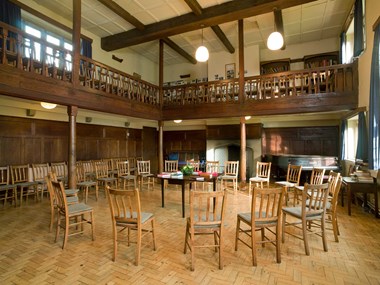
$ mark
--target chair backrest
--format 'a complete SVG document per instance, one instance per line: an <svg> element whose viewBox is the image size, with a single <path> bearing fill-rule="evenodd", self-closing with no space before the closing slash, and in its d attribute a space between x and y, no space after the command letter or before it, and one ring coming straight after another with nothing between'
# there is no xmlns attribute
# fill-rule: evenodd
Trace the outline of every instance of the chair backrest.
<svg viewBox="0 0 380 285"><path fill-rule="evenodd" d="M338 176L335 183L334 182L334 187L331 202L330 200L331 205L329 208L329 209L331 212L335 212L336 210L339 198L339 193L341 188L342 182L342 176ZM332 187L330 183L330 188ZM329 189L330 195L331 193Z"/></svg>
<svg viewBox="0 0 380 285"><path fill-rule="evenodd" d="M206 172L211 173L216 173L214 172L218 173L219 171L219 161L206 161Z"/></svg>
<svg viewBox="0 0 380 285"><path fill-rule="evenodd" d="M319 184L313 184L305 183L304 188L302 192L302 218L304 219L308 216L316 216L321 214L326 211L326 206L329 189L329 183Z"/></svg>
<svg viewBox="0 0 380 285"><path fill-rule="evenodd" d="M164 165L164 171L167 172L177 172L178 170L178 160L165 160Z"/></svg>
<svg viewBox="0 0 380 285"><path fill-rule="evenodd" d="M128 159L130 170L133 169L135 169L137 166L136 162L136 158L134 157L128 157Z"/></svg>
<svg viewBox="0 0 380 285"><path fill-rule="evenodd" d="M41 164L32 164L33 176L34 181L43 181L45 177L50 170L50 168L48 163L43 163Z"/></svg>
<svg viewBox="0 0 380 285"><path fill-rule="evenodd" d="M86 175L84 170L84 166L83 163L77 162L76 165L76 182L79 183L77 182L82 182L86 181Z"/></svg>
<svg viewBox="0 0 380 285"><path fill-rule="evenodd" d="M223 227L223 225L225 210L226 205L227 195L225 191L190 191L190 222L192 228L199 226L203 228L219 226L219 227Z"/></svg>
<svg viewBox="0 0 380 285"><path fill-rule="evenodd" d="M301 174L302 168L303 167L299 165L295 165L289 164L288 167L287 172L287 176L286 181L293 183L294 183L299 186Z"/></svg>
<svg viewBox="0 0 380 285"><path fill-rule="evenodd" d="M139 160L137 162L137 170L139 175L144 174L150 174L150 160L145 161Z"/></svg>
<svg viewBox="0 0 380 285"><path fill-rule="evenodd" d="M233 176L237 177L238 176L239 166L239 161L225 161L225 164L224 175Z"/></svg>
<svg viewBox="0 0 380 285"><path fill-rule="evenodd" d="M9 185L10 181L9 168L9 166L3 166L5 167L0 167L0 185Z"/></svg>
<svg viewBox="0 0 380 285"><path fill-rule="evenodd" d="M30 181L29 180L29 165L27 164L23 165L12 165L10 169L11 169L11 174L12 184L22 183Z"/></svg>
<svg viewBox="0 0 380 285"><path fill-rule="evenodd" d="M200 162L199 160L187 160L187 165L188 165L193 167L193 171L197 172L198 170L199 172Z"/></svg>
<svg viewBox="0 0 380 285"><path fill-rule="evenodd" d="M66 216L66 219L68 219L67 214L68 214L67 207L67 202L64 187L62 181L57 182L57 181L52 180L51 183L54 193L56 201L56 204L59 211Z"/></svg>
<svg viewBox="0 0 380 285"><path fill-rule="evenodd" d="M101 160L105 162L106 162L108 166L108 170L110 171L114 169L113 164L113 159L111 158L105 158Z"/></svg>
<svg viewBox="0 0 380 285"><path fill-rule="evenodd" d="M116 223L132 224L138 226L141 222L141 209L139 193L138 189L130 190L114 189L106 185L107 193L112 220L116 226Z"/></svg>
<svg viewBox="0 0 380 285"><path fill-rule="evenodd" d="M272 224L277 221L281 219L283 199L285 191L283 187L268 188L254 187L253 191L251 203L251 208L252 226L254 229L254 223L259 222L263 224Z"/></svg>
<svg viewBox="0 0 380 285"><path fill-rule="evenodd" d="M129 161L127 160L125 161L119 161L115 164L117 164L118 177L125 176L131 175L130 174L130 168Z"/></svg>
<svg viewBox="0 0 380 285"><path fill-rule="evenodd" d="M322 184L323 182L325 170L324 168L317 168L313 167L310 180L310 184Z"/></svg>
<svg viewBox="0 0 380 285"><path fill-rule="evenodd" d="M106 161L94 161L94 166L96 177L97 179L102 178L107 178L109 174L108 162Z"/></svg>
<svg viewBox="0 0 380 285"><path fill-rule="evenodd" d="M335 172L331 170L329 173L328 180L329 184L330 182L329 190L329 194L330 196L334 196L334 192L336 191L336 184L337 184L339 179L341 176L341 174L337 172Z"/></svg>
<svg viewBox="0 0 380 285"><path fill-rule="evenodd" d="M54 180L52 176L52 172L48 172L46 176L45 175L45 180L49 194L49 197L51 205L52 206L56 205L55 193L52 185L52 181Z"/></svg>
<svg viewBox="0 0 380 285"><path fill-rule="evenodd" d="M269 181L270 177L271 169L271 162L263 162L257 161L256 168L256 177L265 178Z"/></svg>
<svg viewBox="0 0 380 285"><path fill-rule="evenodd" d="M54 163L51 163L51 170L55 172L56 176L60 179L66 178L68 174L68 171L66 162L58 162Z"/></svg>

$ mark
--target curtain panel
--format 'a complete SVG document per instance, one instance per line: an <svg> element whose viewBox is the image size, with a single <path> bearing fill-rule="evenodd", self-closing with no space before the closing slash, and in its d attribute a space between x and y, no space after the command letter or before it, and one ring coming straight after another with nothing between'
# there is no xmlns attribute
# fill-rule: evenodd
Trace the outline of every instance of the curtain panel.
<svg viewBox="0 0 380 285"><path fill-rule="evenodd" d="M369 159L368 161L370 169L375 169L375 170L380 168L380 102L380 63L380 24L375 29L374 44L372 56L371 70L370 87L369 114L369 138L368 151Z"/></svg>

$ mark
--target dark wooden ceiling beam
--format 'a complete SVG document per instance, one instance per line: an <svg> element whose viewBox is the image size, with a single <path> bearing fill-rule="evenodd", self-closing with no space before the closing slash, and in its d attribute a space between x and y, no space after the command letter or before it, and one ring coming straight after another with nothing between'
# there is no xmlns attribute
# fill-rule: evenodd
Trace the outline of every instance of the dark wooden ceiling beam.
<svg viewBox="0 0 380 285"><path fill-rule="evenodd" d="M129 13L116 3L114 1L106 0L97 0L100 2L109 9L134 26L139 30L142 31L145 29L145 25L136 18Z"/></svg>
<svg viewBox="0 0 380 285"><path fill-rule="evenodd" d="M212 29L217 36L230 53L233 54L235 52L235 48L233 47L231 43L226 36L219 26L211 26Z"/></svg>
<svg viewBox="0 0 380 285"><path fill-rule="evenodd" d="M212 29L216 35L222 43L230 53L234 53L235 51L234 47L232 45L222 30L219 26L211 26ZM192 9L193 13L197 15L201 15L203 10L199 3L198 4L197 0L185 0L185 1L190 8Z"/></svg>
<svg viewBox="0 0 380 285"><path fill-rule="evenodd" d="M112 0L97 0L100 2L109 9L115 13L128 22L135 26L138 30L142 31L145 29L145 25L136 18L133 16ZM164 38L163 41L170 47L179 54L189 61L194 64L198 61L193 57L180 47L171 40L168 38Z"/></svg>
<svg viewBox="0 0 380 285"><path fill-rule="evenodd" d="M186 59L190 62L194 64L198 63L196 59L181 48L174 42L168 38L166 38L162 39L162 41L175 51Z"/></svg>
<svg viewBox="0 0 380 285"><path fill-rule="evenodd" d="M101 38L101 45L102 49L109 51L139 44L199 29L204 25L205 27L218 25L227 22L234 21L258 15L272 12L274 8L283 9L311 2L317 0L272 0L268 1L258 0L247 0L243 1L232 1L203 9L201 15L197 15L190 13L156 23L145 25L144 31L140 31L136 29Z"/></svg>

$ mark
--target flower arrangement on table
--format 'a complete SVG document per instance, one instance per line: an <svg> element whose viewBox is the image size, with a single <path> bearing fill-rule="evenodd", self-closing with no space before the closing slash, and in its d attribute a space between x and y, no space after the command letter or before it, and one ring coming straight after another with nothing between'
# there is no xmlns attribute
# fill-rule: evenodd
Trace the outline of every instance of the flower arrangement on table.
<svg viewBox="0 0 380 285"><path fill-rule="evenodd" d="M184 174L182 175L186 175L188 176L193 174L194 169L195 168L189 165L186 165L182 167L181 172Z"/></svg>

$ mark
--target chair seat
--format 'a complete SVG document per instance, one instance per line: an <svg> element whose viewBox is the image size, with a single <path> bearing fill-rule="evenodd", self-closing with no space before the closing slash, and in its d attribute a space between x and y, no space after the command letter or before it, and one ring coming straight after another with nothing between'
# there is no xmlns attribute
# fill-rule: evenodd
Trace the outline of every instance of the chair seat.
<svg viewBox="0 0 380 285"><path fill-rule="evenodd" d="M260 177L252 177L248 180L251 182L264 182L268 181L268 178Z"/></svg>
<svg viewBox="0 0 380 285"><path fill-rule="evenodd" d="M298 207L284 207L282 211L293 216L297 218L302 219L302 207L300 206L296 206ZM311 212L306 214L306 218L315 218L319 216L323 213L323 210L314 210L316 211L311 211Z"/></svg>
<svg viewBox="0 0 380 285"><path fill-rule="evenodd" d="M154 216L153 213L145 212L141 212L141 223L143 223L147 221L153 217ZM118 224L118 225L127 224L132 224L131 222L127 222L124 220L122 215L115 219ZM133 219L137 219L137 212L133 212L132 215L132 217L127 217L128 219L132 218Z"/></svg>
<svg viewBox="0 0 380 285"><path fill-rule="evenodd" d="M296 185L296 183L292 183L287 181L277 181L274 183L287 187L295 187Z"/></svg>
<svg viewBox="0 0 380 285"><path fill-rule="evenodd" d="M112 182L116 180L116 178L112 177L101 177L103 178L98 178L96 179L102 181L107 182Z"/></svg>
<svg viewBox="0 0 380 285"><path fill-rule="evenodd" d="M77 186L85 186L83 187L95 186L96 184L96 182L94 181L81 181L83 182L79 182L78 181Z"/></svg>
<svg viewBox="0 0 380 285"><path fill-rule="evenodd" d="M0 190L5 190L14 189L15 187L15 185L0 185Z"/></svg>
<svg viewBox="0 0 380 285"><path fill-rule="evenodd" d="M127 180L131 179L135 179L137 177L134 175L121 175L123 176L119 176L119 178L126 179Z"/></svg>
<svg viewBox="0 0 380 285"><path fill-rule="evenodd" d="M75 203L77 204L72 204L68 205L68 214L70 215L75 214L79 212L92 211L92 207L86 204L82 203Z"/></svg>
<svg viewBox="0 0 380 285"><path fill-rule="evenodd" d="M250 212L245 212L247 213L238 213L238 217L247 223L249 223L249 225L252 221L251 214ZM272 220L262 221L257 220L255 221L256 225L262 225L260 224L266 225L271 224L276 225L277 223L277 219ZM266 218L266 213L264 212L262 212L262 218ZM258 212L255 213L256 218L259 218L260 216Z"/></svg>
<svg viewBox="0 0 380 285"><path fill-rule="evenodd" d="M28 187L37 185L37 183L35 182L21 182L23 183L19 183L15 184L15 186L24 187Z"/></svg>

